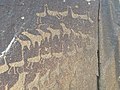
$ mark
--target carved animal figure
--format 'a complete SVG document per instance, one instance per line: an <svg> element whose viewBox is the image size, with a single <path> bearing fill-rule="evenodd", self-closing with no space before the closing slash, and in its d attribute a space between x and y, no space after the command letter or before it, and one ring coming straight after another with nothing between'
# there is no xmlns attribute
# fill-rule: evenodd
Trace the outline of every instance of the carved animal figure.
<svg viewBox="0 0 120 90"><path fill-rule="evenodd" d="M19 67L22 67L24 71L24 67L23 67L25 62L24 61L23 57L22 60L18 62L9 63L10 68L9 69L8 73L9 75L11 70L13 67L14 74L16 74L16 72L19 73L18 70Z"/></svg>
<svg viewBox="0 0 120 90"><path fill-rule="evenodd" d="M46 37L47 38L48 42L51 35L50 33L45 32L40 29L35 29L38 30L41 34L42 38L44 41Z"/></svg>
<svg viewBox="0 0 120 90"><path fill-rule="evenodd" d="M52 16L57 16L58 15L58 11L55 11L49 10L48 5L46 5L48 14Z"/></svg>
<svg viewBox="0 0 120 90"><path fill-rule="evenodd" d="M25 82L26 74L29 74L26 72L22 72L24 73L20 73L19 76L18 81L14 84L16 85L12 85L14 86L9 89L11 90L25 90L24 87Z"/></svg>
<svg viewBox="0 0 120 90"><path fill-rule="evenodd" d="M40 78L40 73L36 73L36 76L32 82L31 82L27 85L27 89L32 90L33 90L33 87L35 87L39 90L40 90L39 80Z"/></svg>
<svg viewBox="0 0 120 90"><path fill-rule="evenodd" d="M44 7L44 11L39 13L36 13L37 16L40 17L40 23L43 23L41 21L41 17L45 17L47 14L47 4L45 4Z"/></svg>
<svg viewBox="0 0 120 90"><path fill-rule="evenodd" d="M67 6L67 10L62 12L59 12L57 13L63 17L64 15L64 17L68 15L68 8Z"/></svg>
<svg viewBox="0 0 120 90"><path fill-rule="evenodd" d="M54 29L49 26L47 29L50 31L52 35L52 40L56 34L60 40L60 36L61 32L59 29Z"/></svg>
<svg viewBox="0 0 120 90"><path fill-rule="evenodd" d="M31 43L29 38L24 35L20 35L20 36L16 38L16 42L17 40L21 45L22 51L26 45L30 51L30 49Z"/></svg>
<svg viewBox="0 0 120 90"><path fill-rule="evenodd" d="M36 35L26 32L22 32L23 35L25 35L30 38L31 42L32 40L33 47L35 47L35 42L39 42L38 43L39 46L42 40L42 36L40 35Z"/></svg>
<svg viewBox="0 0 120 90"><path fill-rule="evenodd" d="M35 63L35 62L40 62L41 60L40 54L38 54L38 56L35 56L35 57L29 58L27 59L28 65L27 67L29 67L30 66L30 69L33 69L33 63ZM31 65L31 66L30 65Z"/></svg>
<svg viewBox="0 0 120 90"><path fill-rule="evenodd" d="M4 73L5 72L9 69L8 64L7 66L6 56L2 55L1 54L0 58L3 58L5 63L5 64L0 66L0 74Z"/></svg>
<svg viewBox="0 0 120 90"><path fill-rule="evenodd" d="M62 25L63 31L63 35L67 34L69 37L71 33L71 30L66 27L64 23L60 23L61 27Z"/></svg>
<svg viewBox="0 0 120 90"><path fill-rule="evenodd" d="M72 16L72 18L76 18L74 19L79 18L85 20L89 20L92 24L93 22L93 21L89 16L88 14L80 15L79 14L75 14L70 6L69 5L70 13Z"/></svg>

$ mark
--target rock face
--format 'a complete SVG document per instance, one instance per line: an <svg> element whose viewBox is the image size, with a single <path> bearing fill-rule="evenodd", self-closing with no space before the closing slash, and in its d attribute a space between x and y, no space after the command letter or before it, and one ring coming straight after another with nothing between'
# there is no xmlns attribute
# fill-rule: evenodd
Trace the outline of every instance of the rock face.
<svg viewBox="0 0 120 90"><path fill-rule="evenodd" d="M117 1L111 0L101 0L103 1L95 0L34 0L1 0L0 3L0 49L1 53L0 58L0 90L119 90L119 57L119 38L117 33L119 33L119 16L117 11L119 6Z"/></svg>

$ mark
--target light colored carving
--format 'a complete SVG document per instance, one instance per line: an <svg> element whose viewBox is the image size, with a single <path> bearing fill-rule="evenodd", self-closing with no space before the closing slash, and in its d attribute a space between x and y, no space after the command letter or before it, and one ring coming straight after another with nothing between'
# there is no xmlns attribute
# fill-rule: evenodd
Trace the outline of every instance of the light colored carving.
<svg viewBox="0 0 120 90"><path fill-rule="evenodd" d="M40 23L43 23L41 21L41 17L45 17L47 15L46 11L47 13L47 4L45 4L44 7L44 11L39 13L36 13L37 16L40 17Z"/></svg>
<svg viewBox="0 0 120 90"><path fill-rule="evenodd" d="M26 72L22 72L24 73L20 73L19 76L18 80L13 87L10 88L10 90L25 90L24 87L25 82L26 74L29 74Z"/></svg>
<svg viewBox="0 0 120 90"><path fill-rule="evenodd" d="M54 29L49 26L47 29L50 31L52 35L52 40L56 34L60 40L60 36L61 32L59 29Z"/></svg>
<svg viewBox="0 0 120 90"><path fill-rule="evenodd" d="M18 38L16 38L16 42L17 40L21 45L22 51L26 45L30 51L31 42L29 40L25 41Z"/></svg>
<svg viewBox="0 0 120 90"><path fill-rule="evenodd" d="M24 69L23 65L24 67L24 62L25 64L23 57L22 60L17 62L9 63L10 68L9 69L8 73L9 75L11 70L13 67L14 74L16 74L16 72L19 73L18 70L19 67L23 67L23 70L24 70Z"/></svg>
<svg viewBox="0 0 120 90"><path fill-rule="evenodd" d="M3 58L5 63L5 64L0 66L0 74L4 73L5 72L9 69L8 64L7 66L6 56L2 56L1 54L0 58Z"/></svg>
<svg viewBox="0 0 120 90"><path fill-rule="evenodd" d="M59 15L64 16L64 17L68 15L68 8L67 6L67 10L62 12L58 12Z"/></svg>
<svg viewBox="0 0 120 90"><path fill-rule="evenodd" d="M38 43L39 46L42 40L42 36L38 35L34 35L27 32L22 32L22 34L27 36L28 37L29 37L32 42L32 43L35 48L35 42L39 42Z"/></svg>
<svg viewBox="0 0 120 90"><path fill-rule="evenodd" d="M89 20L92 24L94 21L89 17L88 13L83 15L75 14L72 9L73 8L69 7L71 12L72 18L76 18L74 19L79 18L85 20Z"/></svg>
<svg viewBox="0 0 120 90"><path fill-rule="evenodd" d="M64 56L63 52L58 52L60 53L52 53L54 57L59 58L63 57Z"/></svg>
<svg viewBox="0 0 120 90"><path fill-rule="evenodd" d="M51 69L47 70L46 74L39 79L41 80L39 80L42 85L42 86L46 86L43 84L47 81L49 84L50 74L50 70Z"/></svg>
<svg viewBox="0 0 120 90"><path fill-rule="evenodd" d="M47 38L48 42L51 35L50 33L45 32L40 29L35 29L39 31L41 35L43 40L45 40L45 38Z"/></svg>
<svg viewBox="0 0 120 90"><path fill-rule="evenodd" d="M39 55L31 58L29 58L27 59L28 65L27 68L30 66L30 69L33 69L33 63L36 63L41 61L41 57L40 57L40 54L38 54ZM30 66L31 65L31 66Z"/></svg>
<svg viewBox="0 0 120 90"><path fill-rule="evenodd" d="M59 76L62 72L60 67L60 63L58 62L57 66L54 71L50 73L50 76L52 76L51 80L52 79L56 79L56 76Z"/></svg>
<svg viewBox="0 0 120 90"><path fill-rule="evenodd" d="M63 31L63 35L67 34L69 37L71 33L71 30L66 27L64 23L60 23L61 27L62 25Z"/></svg>
<svg viewBox="0 0 120 90"><path fill-rule="evenodd" d="M58 11L55 11L49 10L48 5L46 5L48 14L52 16L57 16L58 15Z"/></svg>
<svg viewBox="0 0 120 90"><path fill-rule="evenodd" d="M39 90L42 90L40 88L39 81L40 77L40 73L36 73L36 76L32 82L31 82L27 85L27 89L32 90L33 90L33 87L35 87Z"/></svg>
<svg viewBox="0 0 120 90"><path fill-rule="evenodd" d="M8 88L8 84L5 86L5 90L10 90Z"/></svg>
<svg viewBox="0 0 120 90"><path fill-rule="evenodd" d="M41 58L46 59L48 59L52 57L52 54L50 53L46 54L43 54L45 55L41 54Z"/></svg>

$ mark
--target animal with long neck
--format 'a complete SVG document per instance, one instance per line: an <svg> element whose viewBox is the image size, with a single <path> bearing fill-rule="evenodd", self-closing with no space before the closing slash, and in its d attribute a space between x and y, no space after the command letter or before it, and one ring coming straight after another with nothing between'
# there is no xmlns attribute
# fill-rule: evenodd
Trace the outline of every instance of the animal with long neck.
<svg viewBox="0 0 120 90"><path fill-rule="evenodd" d="M14 74L16 74L16 72L19 73L18 70L18 68L22 67L24 71L24 67L25 61L24 63L24 59L23 57L21 61L9 63L10 68L9 69L8 73L9 75L11 70L13 67Z"/></svg>
<svg viewBox="0 0 120 90"><path fill-rule="evenodd" d="M33 63L36 63L41 61L40 50L39 50L38 56L32 57L27 59L28 65L27 67L29 67L30 66L30 69L33 69ZM31 66L30 66L31 65Z"/></svg>
<svg viewBox="0 0 120 90"><path fill-rule="evenodd" d="M89 20L92 24L93 22L93 21L89 16L88 14L80 15L76 13L75 14L70 6L69 7L71 16L73 16L71 17L75 19L79 18L85 20Z"/></svg>
<svg viewBox="0 0 120 90"><path fill-rule="evenodd" d="M45 4L44 7L44 11L39 13L36 13L37 16L40 17L40 23L43 23L41 21L41 17L45 17L47 14L47 4Z"/></svg>
<svg viewBox="0 0 120 90"><path fill-rule="evenodd" d="M39 42L38 43L39 46L42 40L42 36L40 35L36 35L29 33L26 31L27 32L22 32L23 35L25 35L30 38L31 41L33 45L34 48L35 46L35 42Z"/></svg>
<svg viewBox="0 0 120 90"><path fill-rule="evenodd" d="M58 14L58 11L55 11L49 10L48 5L46 5L47 9L48 15L55 16L59 15Z"/></svg>
<svg viewBox="0 0 120 90"><path fill-rule="evenodd" d="M42 38L45 42L46 37L49 42L49 38L51 37L51 34L47 32L45 32L40 29L35 29L38 30L41 34Z"/></svg>
<svg viewBox="0 0 120 90"><path fill-rule="evenodd" d="M52 35L52 40L56 34L60 40L60 36L61 32L59 29L54 29L49 26L47 29L50 31Z"/></svg>
<svg viewBox="0 0 120 90"><path fill-rule="evenodd" d="M21 44L21 45L22 51L26 45L29 50L30 50L31 43L30 40L21 40L21 39L17 37L16 40L17 41Z"/></svg>
<svg viewBox="0 0 120 90"><path fill-rule="evenodd" d="M25 90L24 87L26 75L29 73L25 72L22 72L24 73L20 73L19 76L18 81L13 85L14 86L9 89L11 90Z"/></svg>
<svg viewBox="0 0 120 90"><path fill-rule="evenodd" d="M63 31L63 35L67 34L70 38L71 31L72 30L68 29L64 23L60 23L61 27L62 25Z"/></svg>

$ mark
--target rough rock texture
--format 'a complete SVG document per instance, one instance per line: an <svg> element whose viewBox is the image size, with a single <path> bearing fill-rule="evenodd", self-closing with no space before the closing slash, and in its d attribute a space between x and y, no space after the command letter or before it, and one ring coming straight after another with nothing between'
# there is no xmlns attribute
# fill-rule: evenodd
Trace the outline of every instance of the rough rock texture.
<svg viewBox="0 0 120 90"><path fill-rule="evenodd" d="M119 33L119 17L118 12L119 8L119 1L109 0L62 0L4 0L0 0L0 53L1 51L0 60L0 90L119 90L119 84L118 84L120 72L119 67L119 38L117 33Z"/></svg>

